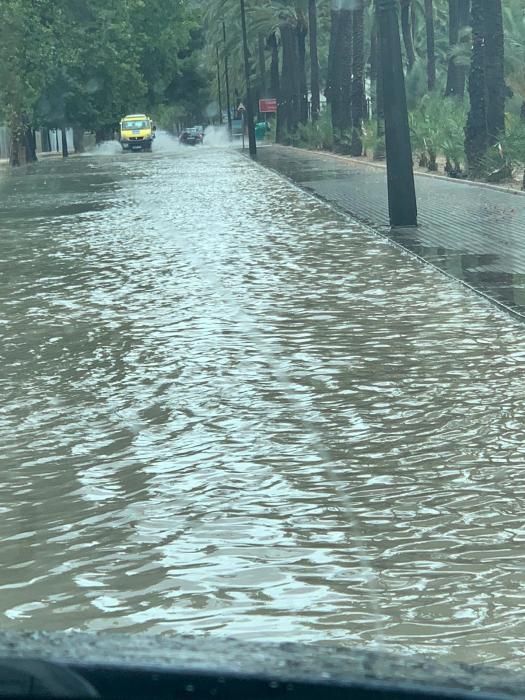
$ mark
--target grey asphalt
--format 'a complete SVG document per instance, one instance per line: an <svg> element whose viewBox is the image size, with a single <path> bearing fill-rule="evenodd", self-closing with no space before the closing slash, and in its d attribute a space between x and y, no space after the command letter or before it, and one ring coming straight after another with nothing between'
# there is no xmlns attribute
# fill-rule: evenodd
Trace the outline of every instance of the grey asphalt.
<svg viewBox="0 0 525 700"><path fill-rule="evenodd" d="M279 146L266 146L258 149L258 162L288 177L297 184L379 230L397 243L488 297L495 303L525 321L525 195L520 192L439 177L415 174L419 228L390 230L388 219L386 172L385 168L327 154Z"/></svg>

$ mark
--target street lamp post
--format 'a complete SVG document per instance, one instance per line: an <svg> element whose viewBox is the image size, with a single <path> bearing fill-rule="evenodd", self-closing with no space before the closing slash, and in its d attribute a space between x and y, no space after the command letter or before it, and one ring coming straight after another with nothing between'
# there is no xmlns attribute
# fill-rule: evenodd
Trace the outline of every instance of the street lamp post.
<svg viewBox="0 0 525 700"><path fill-rule="evenodd" d="M219 123L221 126L223 122L222 103L222 97L221 86L220 71L219 48L217 44L216 48L217 60L217 84L218 92L219 114Z"/></svg>
<svg viewBox="0 0 525 700"><path fill-rule="evenodd" d="M228 55L226 47L226 31L225 20L222 23L223 32L224 50L225 76L226 102L227 109L228 127L228 132L231 140L232 134L232 118L231 114L230 93L229 76Z"/></svg>
<svg viewBox="0 0 525 700"><path fill-rule="evenodd" d="M384 103L385 139L387 166L388 199L390 223L392 227L404 227L417 226L417 208L414 181L412 155L402 58L397 11L398 0L376 0L376 9L378 22Z"/></svg>
<svg viewBox="0 0 525 700"><path fill-rule="evenodd" d="M255 158L257 153L257 148L255 136L255 128L253 118L253 106L251 84L251 78L249 60L249 56L246 25L245 0L240 0L241 20L242 26L244 61L247 99L246 112L249 146L250 157Z"/></svg>

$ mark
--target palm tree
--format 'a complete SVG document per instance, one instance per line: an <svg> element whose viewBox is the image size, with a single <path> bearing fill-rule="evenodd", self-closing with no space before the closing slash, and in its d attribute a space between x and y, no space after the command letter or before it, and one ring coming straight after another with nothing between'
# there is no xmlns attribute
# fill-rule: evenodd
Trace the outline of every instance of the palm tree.
<svg viewBox="0 0 525 700"><path fill-rule="evenodd" d="M504 69L504 38L502 8L501 0L485 0L485 30L484 34L485 46L485 74L487 102L486 107L487 131L489 139L489 145L496 143L503 134L505 129L505 95L506 91Z"/></svg>
<svg viewBox="0 0 525 700"><path fill-rule="evenodd" d="M265 54L266 42L266 38L263 32L259 31L257 37L258 68L258 83L259 97L265 97L267 88L266 83L266 58Z"/></svg>
<svg viewBox="0 0 525 700"><path fill-rule="evenodd" d="M408 69L411 70L415 62L416 58L413 42L411 14L411 0L401 0L401 26L407 61Z"/></svg>
<svg viewBox="0 0 525 700"><path fill-rule="evenodd" d="M306 59L306 40L308 33L308 27L305 16L300 8L297 8L296 19L296 23L297 45L298 53L297 57L298 61L298 73L297 77L299 82L299 102L300 121L305 124L308 120L308 91L307 82Z"/></svg>
<svg viewBox="0 0 525 700"><path fill-rule="evenodd" d="M375 75L375 105L376 135L373 154L374 160L384 160L385 156L385 136L384 113L383 86L381 59L381 52L379 32L379 24L374 12L374 22L372 28L372 33L371 50L374 54L372 66L373 66Z"/></svg>
<svg viewBox="0 0 525 700"><path fill-rule="evenodd" d="M270 88L271 96L277 99L280 93L279 55L279 41L277 31L273 31L269 36L267 42L268 47L271 53L270 74Z"/></svg>
<svg viewBox="0 0 525 700"><path fill-rule="evenodd" d="M465 30L468 27L470 15L470 0L448 0L449 10L449 53L445 96L454 96L463 99L465 87L466 73L466 66L462 61L462 55L467 47L468 37Z"/></svg>
<svg viewBox="0 0 525 700"><path fill-rule="evenodd" d="M339 13L340 9L339 4L339 0L331 0L330 19L330 29L329 46L327 66L327 79L325 89L325 95L327 102L331 104L333 100L335 74L336 70L335 57L338 39L339 25ZM332 113L333 111L333 104L332 106Z"/></svg>
<svg viewBox="0 0 525 700"><path fill-rule="evenodd" d="M309 36L310 58L310 72L311 94L311 116L313 121L318 120L320 109L320 91L319 70L318 47L318 33L317 10L317 0L309 0L308 10L309 16Z"/></svg>
<svg viewBox="0 0 525 700"><path fill-rule="evenodd" d="M470 108L465 129L465 150L468 168L472 175L480 174L483 169L483 160L485 156L488 144L486 94L485 55L485 16L486 4L485 0L472 0L471 14L472 34L472 52L468 86L470 101ZM491 3L496 0L487 0Z"/></svg>
<svg viewBox="0 0 525 700"><path fill-rule="evenodd" d="M280 93L278 117L278 121L282 121L282 129L284 126L284 132L289 134L295 131L300 121L301 116L300 107L300 93L298 63L298 53L297 34L294 27L285 20L280 27L280 32L282 51L282 69L280 83Z"/></svg>
<svg viewBox="0 0 525 700"><path fill-rule="evenodd" d="M334 140L339 150L346 152L345 133L350 131L351 127L352 57L352 23L353 15L352 8L355 0L332 0L332 15L330 57L330 66L331 74L329 78L329 91L332 114L332 123L334 134Z"/></svg>
<svg viewBox="0 0 525 700"><path fill-rule="evenodd" d="M434 89L436 81L436 69L435 46L434 12L433 0L425 0L425 14L426 34L427 56L427 83L428 91L430 92Z"/></svg>
<svg viewBox="0 0 525 700"><path fill-rule="evenodd" d="M365 102L364 69L364 4L363 0L356 0L353 12L352 29L352 91L351 98L352 120L352 131L351 154L354 156L361 156L363 151L362 136L362 129L363 113Z"/></svg>

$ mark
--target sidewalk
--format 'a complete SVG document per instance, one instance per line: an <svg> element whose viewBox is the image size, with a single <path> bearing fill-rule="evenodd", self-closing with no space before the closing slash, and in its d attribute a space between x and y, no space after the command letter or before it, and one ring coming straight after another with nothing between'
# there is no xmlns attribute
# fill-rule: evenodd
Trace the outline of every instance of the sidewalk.
<svg viewBox="0 0 525 700"><path fill-rule="evenodd" d="M518 192L441 178L416 174L416 189L418 201L419 228L393 231L389 229L386 178L385 168L327 154L279 146L273 146L258 150L258 162L286 176L301 186L376 228L397 243L488 297L497 304L525 320L525 196Z"/></svg>

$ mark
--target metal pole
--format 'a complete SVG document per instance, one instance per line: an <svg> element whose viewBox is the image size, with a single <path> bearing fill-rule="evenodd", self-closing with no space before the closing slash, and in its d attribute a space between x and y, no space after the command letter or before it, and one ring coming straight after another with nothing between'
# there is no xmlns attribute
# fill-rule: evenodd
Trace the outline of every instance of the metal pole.
<svg viewBox="0 0 525 700"><path fill-rule="evenodd" d="M376 0L376 7L379 30L381 65L383 84L388 193L388 199L390 223L392 227L404 227L417 226L417 207L414 182L412 155L402 58L397 11L398 0Z"/></svg>
<svg viewBox="0 0 525 700"><path fill-rule="evenodd" d="M249 59L248 45L246 23L245 4L245 0L240 0L241 21L242 26L244 61L247 99L246 114L248 131L249 151L251 157L255 159L257 152L257 148L255 136L255 127L253 119L253 108Z"/></svg>
<svg viewBox="0 0 525 700"><path fill-rule="evenodd" d="M223 122L222 105L222 100L221 87L220 72L219 49L218 44L216 48L217 58L217 79L218 91L219 113L219 123L221 126Z"/></svg>
<svg viewBox="0 0 525 700"><path fill-rule="evenodd" d="M228 127L230 138L232 137L232 119L231 112L230 95L229 74L228 59L228 55L226 47L226 32L225 21L222 22L223 30L224 52L225 73L225 77L226 99L227 107Z"/></svg>

